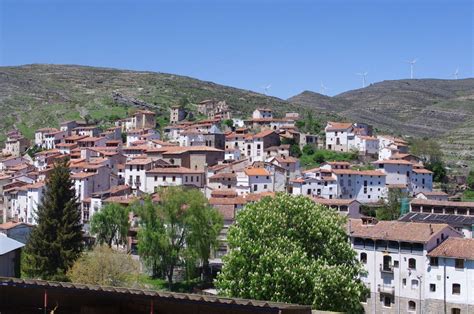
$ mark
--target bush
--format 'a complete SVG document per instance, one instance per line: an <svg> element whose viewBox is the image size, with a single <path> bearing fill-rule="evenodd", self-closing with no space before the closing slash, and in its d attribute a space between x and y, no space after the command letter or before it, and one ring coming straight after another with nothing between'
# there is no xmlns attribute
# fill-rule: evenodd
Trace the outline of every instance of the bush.
<svg viewBox="0 0 474 314"><path fill-rule="evenodd" d="M474 170L470 170L470 171L468 175L467 180L466 182L469 189L474 190Z"/></svg>
<svg viewBox="0 0 474 314"><path fill-rule="evenodd" d="M303 153L307 155L311 155L315 153L313 146L308 144L307 144L303 147Z"/></svg>
<svg viewBox="0 0 474 314"><path fill-rule="evenodd" d="M93 251L83 254L74 264L67 274L69 278L72 282L110 286L132 287L136 285L138 281L139 269L139 263L132 258L129 254L117 252L105 245L95 247Z"/></svg>
<svg viewBox="0 0 474 314"><path fill-rule="evenodd" d="M315 153L313 158L315 162L320 163L331 161L347 161L356 160L358 157L357 153L353 152L339 152L328 150L317 150Z"/></svg>
<svg viewBox="0 0 474 314"><path fill-rule="evenodd" d="M301 150L297 144L292 144L290 147L290 156L298 158L302 156Z"/></svg>

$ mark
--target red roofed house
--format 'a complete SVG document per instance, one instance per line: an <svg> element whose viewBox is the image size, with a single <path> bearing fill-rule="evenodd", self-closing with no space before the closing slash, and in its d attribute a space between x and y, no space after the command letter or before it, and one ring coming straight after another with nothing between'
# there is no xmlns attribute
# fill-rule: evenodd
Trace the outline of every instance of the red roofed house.
<svg viewBox="0 0 474 314"><path fill-rule="evenodd" d="M205 184L204 171L200 170L194 170L176 165L160 165L149 170L145 171L146 175L144 192L149 193L154 193L158 187L169 186L193 186L198 188L202 188Z"/></svg>
<svg viewBox="0 0 474 314"><path fill-rule="evenodd" d="M331 150L337 151L346 152L350 151L355 145L355 140L354 127L352 123L331 122L327 122L325 129L326 137L326 149Z"/></svg>

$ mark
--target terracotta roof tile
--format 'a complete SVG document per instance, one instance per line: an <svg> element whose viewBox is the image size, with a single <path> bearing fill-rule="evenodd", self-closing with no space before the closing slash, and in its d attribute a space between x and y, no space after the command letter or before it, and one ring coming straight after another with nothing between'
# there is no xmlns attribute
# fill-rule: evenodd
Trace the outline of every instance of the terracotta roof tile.
<svg viewBox="0 0 474 314"><path fill-rule="evenodd" d="M247 176L269 176L270 174L266 169L262 168L248 168L244 169L244 171Z"/></svg>
<svg viewBox="0 0 474 314"><path fill-rule="evenodd" d="M452 228L445 224L430 224L413 222L391 221L381 221L375 224L370 224L364 225L360 219L350 219L350 223L351 237L356 237L386 240L411 242L422 243L426 243L440 232L446 228Z"/></svg>
<svg viewBox="0 0 474 314"><path fill-rule="evenodd" d="M474 260L474 238L464 238L450 237L447 239L434 249L428 253L428 256L443 257L465 259L470 260Z"/></svg>

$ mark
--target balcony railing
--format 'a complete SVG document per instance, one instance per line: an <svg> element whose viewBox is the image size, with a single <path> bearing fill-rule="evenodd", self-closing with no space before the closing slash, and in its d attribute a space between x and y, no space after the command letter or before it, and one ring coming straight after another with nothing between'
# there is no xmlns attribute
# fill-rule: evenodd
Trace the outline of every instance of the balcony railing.
<svg viewBox="0 0 474 314"><path fill-rule="evenodd" d="M393 295L395 294L395 287L390 285L380 285L379 283L378 288L378 292L381 293Z"/></svg>
<svg viewBox="0 0 474 314"><path fill-rule="evenodd" d="M386 265L380 264L380 271L384 273L388 273L392 274L394 273L394 269L393 265Z"/></svg>

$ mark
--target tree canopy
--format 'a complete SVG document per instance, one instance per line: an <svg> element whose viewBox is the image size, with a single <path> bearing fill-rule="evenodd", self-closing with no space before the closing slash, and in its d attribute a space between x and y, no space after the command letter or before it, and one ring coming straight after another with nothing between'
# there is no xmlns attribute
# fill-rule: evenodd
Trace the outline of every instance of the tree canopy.
<svg viewBox="0 0 474 314"><path fill-rule="evenodd" d="M388 194L386 201L383 206L376 210L376 218L379 220L397 220L401 215L401 205L402 199L408 197L407 193L398 188L389 189Z"/></svg>
<svg viewBox="0 0 474 314"><path fill-rule="evenodd" d="M37 226L33 229L31 233L25 249L25 257L24 270L27 276L36 278L61 280L65 278L65 274L79 256L83 247L81 228L81 213L70 176L70 171L68 165L68 161L64 160L55 164L45 186L46 191L36 213L37 221Z"/></svg>
<svg viewBox="0 0 474 314"><path fill-rule="evenodd" d="M470 190L474 190L474 169L471 169L468 174L466 182L468 187Z"/></svg>
<svg viewBox="0 0 474 314"><path fill-rule="evenodd" d="M106 243L110 248L113 244L117 245L127 244L127 235L129 228L129 218L128 216L129 212L128 208L112 202L111 204L107 204L98 212L93 215L91 221L91 226L90 230L91 234L95 236L98 243L101 244Z"/></svg>
<svg viewBox="0 0 474 314"><path fill-rule="evenodd" d="M210 207L205 197L199 190L180 187L166 187L158 191L160 201L155 206L149 198L139 205L135 205L134 211L139 215L140 228L138 234L138 250L139 254L155 276L166 277L171 287L175 267L184 264L187 258L191 256L196 256L200 259L203 266L207 265L211 250L218 243L217 237L222 227L222 218L214 208Z"/></svg>
<svg viewBox="0 0 474 314"><path fill-rule="evenodd" d="M366 291L365 287L358 279L361 267L347 239L344 227L345 218L329 208L316 204L309 198L302 196L295 197L287 194L278 194L273 198L267 197L256 203L248 205L237 216L236 222L230 229L228 235L229 253L223 258L224 262L223 268L217 279L216 283L219 293L225 296L305 304L311 304L315 308L323 310L355 312L361 312L360 300Z"/></svg>
<svg viewBox="0 0 474 314"><path fill-rule="evenodd" d="M423 139L414 139L411 143L411 152L415 155L419 157L424 164L427 169L433 172L433 180L436 182L444 182L446 179L447 172L442 158L443 156L439 143L432 139L425 138Z"/></svg>
<svg viewBox="0 0 474 314"><path fill-rule="evenodd" d="M111 286L132 287L136 285L138 281L139 271L139 263L128 254L116 251L105 245L97 245L92 251L84 253L74 264L67 274L69 279L73 282L88 284Z"/></svg>

